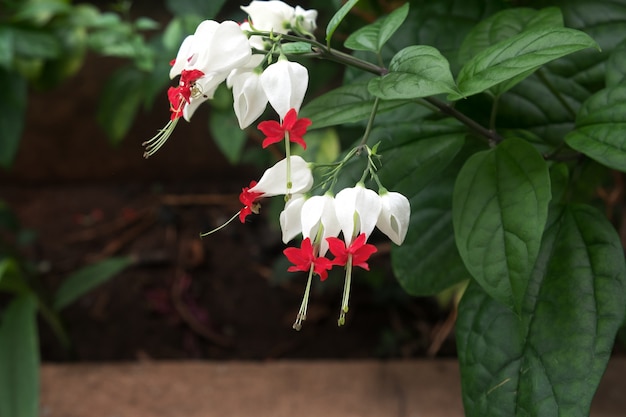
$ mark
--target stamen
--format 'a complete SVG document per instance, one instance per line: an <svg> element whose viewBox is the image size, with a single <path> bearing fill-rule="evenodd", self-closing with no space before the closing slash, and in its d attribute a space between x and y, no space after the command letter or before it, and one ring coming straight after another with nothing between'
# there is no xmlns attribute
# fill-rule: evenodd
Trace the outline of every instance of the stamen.
<svg viewBox="0 0 626 417"><path fill-rule="evenodd" d="M343 326L345 323L345 316L349 309L348 305L349 299L351 282L352 264L352 254L348 254L348 259L346 265L346 274L345 278L343 295L342 300L342 304L340 314L338 321L338 326Z"/></svg>
<svg viewBox="0 0 626 417"><path fill-rule="evenodd" d="M285 131L285 135L284 138L285 142L286 164L286 176L287 182L286 184L287 190L285 194L289 196L293 184L291 180L291 165L290 156L291 158L290 146L289 131Z"/></svg>
<svg viewBox="0 0 626 417"><path fill-rule="evenodd" d="M178 122L179 118L169 121L164 128L160 129L156 135L150 139L141 144L145 147L145 151L143 155L144 158L148 158L158 151L165 143L171 135L175 128Z"/></svg>
<svg viewBox="0 0 626 417"><path fill-rule="evenodd" d="M308 301L310 293L310 289L311 285L314 268L314 264L312 262L310 269L308 279L303 298L300 308L295 321L292 327L297 331L301 330L302 326L302 322L306 320L306 316L308 305Z"/></svg>
<svg viewBox="0 0 626 417"><path fill-rule="evenodd" d="M216 228L204 233L201 233L200 236L201 238L207 236L216 232L222 229L232 222L232 221L238 217L241 211L242 210L240 210L233 216L227 221L223 224L219 226Z"/></svg>

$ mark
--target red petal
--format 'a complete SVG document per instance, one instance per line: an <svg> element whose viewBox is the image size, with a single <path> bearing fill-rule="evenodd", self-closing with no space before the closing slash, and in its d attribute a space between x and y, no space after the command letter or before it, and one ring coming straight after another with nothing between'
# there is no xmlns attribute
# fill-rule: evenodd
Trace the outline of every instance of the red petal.
<svg viewBox="0 0 626 417"><path fill-rule="evenodd" d="M246 217L252 213L250 207L245 207L239 211L239 219L241 223L245 223Z"/></svg>
<svg viewBox="0 0 626 417"><path fill-rule="evenodd" d="M283 129L288 131L292 129L295 124L297 123L297 113L295 109L296 108L291 108L284 117L282 125Z"/></svg>
<svg viewBox="0 0 626 417"><path fill-rule="evenodd" d="M276 121L271 120L267 121L263 121L256 127L260 130L267 136L284 136L285 131L281 125Z"/></svg>
<svg viewBox="0 0 626 417"><path fill-rule="evenodd" d="M298 136L302 136L306 133L307 129L312 123L311 119L306 118L302 118L297 120L293 126L291 127L290 132Z"/></svg>
<svg viewBox="0 0 626 417"><path fill-rule="evenodd" d="M273 136L271 137L269 136L265 138L262 143L262 148L264 148L264 149L273 144L281 142L283 140L283 136Z"/></svg>
<svg viewBox="0 0 626 417"><path fill-rule="evenodd" d="M180 80L181 84L186 85L192 82L194 82L201 77L205 75L204 74L201 70L193 69L195 70L184 70L181 72L181 76Z"/></svg>
<svg viewBox="0 0 626 417"><path fill-rule="evenodd" d="M329 245L329 249L331 253L336 257L331 261L333 265L345 266L347 262L348 254L344 241L338 238L334 237L328 237L326 239Z"/></svg>
<svg viewBox="0 0 626 417"><path fill-rule="evenodd" d="M289 138L290 142L296 143L302 146L304 150L305 148L306 150L306 143L303 139L302 137L292 134L291 134Z"/></svg>

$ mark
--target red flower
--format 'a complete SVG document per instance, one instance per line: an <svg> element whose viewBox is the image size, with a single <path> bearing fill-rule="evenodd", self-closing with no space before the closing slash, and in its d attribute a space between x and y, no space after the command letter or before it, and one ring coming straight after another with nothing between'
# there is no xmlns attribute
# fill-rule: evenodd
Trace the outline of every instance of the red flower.
<svg viewBox="0 0 626 417"><path fill-rule="evenodd" d="M371 255L377 251L377 249L374 245L365 243L367 237L365 233L361 233L347 248L344 241L335 237L328 237L329 249L335 257L331 262L335 265L345 266L348 261L348 257L352 256L352 265L360 267L366 270L370 270L367 261Z"/></svg>
<svg viewBox="0 0 626 417"><path fill-rule="evenodd" d="M261 122L258 126L259 131L260 130L267 136L262 143L262 147L265 148L272 144L280 142L285 137L285 133L289 132L289 141L299 144L306 150L306 144L303 138L304 134L306 134L307 127L311 125L311 120L307 118L298 119L296 110L292 107L287 113L284 118L283 123L281 124L274 120Z"/></svg>
<svg viewBox="0 0 626 417"><path fill-rule="evenodd" d="M323 282L329 276L327 271L331 269L333 265L331 261L324 257L318 257L314 254L314 250L310 238L307 238L302 241L300 248L286 248L283 252L290 262L295 265L288 268L288 272L303 271L308 272L313 264L313 270L320 278Z"/></svg>
<svg viewBox="0 0 626 417"><path fill-rule="evenodd" d="M252 213L258 214L260 205L259 206L258 199L264 194L257 192L250 192L249 190L254 187L258 183L255 181L251 181L249 187L243 187L241 193L239 197L240 202L245 206L239 213L239 218L242 224L244 223L247 216Z"/></svg>
<svg viewBox="0 0 626 417"><path fill-rule="evenodd" d="M195 86L195 82L205 74L199 70L182 70L178 87L170 87L167 92L169 101L170 102L171 120L174 120L182 116L182 111L185 103L189 103L192 94L192 90Z"/></svg>

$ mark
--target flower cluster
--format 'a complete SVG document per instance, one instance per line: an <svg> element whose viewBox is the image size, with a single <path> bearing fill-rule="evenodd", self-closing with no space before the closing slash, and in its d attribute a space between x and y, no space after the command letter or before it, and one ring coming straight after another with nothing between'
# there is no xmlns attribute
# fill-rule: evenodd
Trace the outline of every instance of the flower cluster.
<svg viewBox="0 0 626 417"><path fill-rule="evenodd" d="M167 140L181 117L189 121L200 104L213 98L218 87L224 82L232 90L234 102L233 107L241 129L248 127L263 114L269 102L282 121L289 111L299 112L308 84L308 70L301 64L289 61L282 53L275 62L270 63L273 57L271 49L268 53L252 53L256 51L266 51L263 42L274 39L275 34L287 34L290 30L307 37L316 28L315 21L318 13L314 10L305 10L299 7L294 8L280 1L253 1L249 6L241 8L249 15L250 20L241 24L231 21L217 22L209 19L200 23L193 34L184 39L175 58L171 61L170 78L180 77L178 86L169 88L168 93L171 114L170 122L151 139L145 142L145 158L153 155ZM268 32L267 38L250 33Z"/></svg>
<svg viewBox="0 0 626 417"><path fill-rule="evenodd" d="M279 219L285 245L301 235L300 247L287 247L283 252L292 265L287 270L308 272L308 280L304 296L294 327L299 330L306 317L308 298L313 275L325 281L333 266L345 269L344 293L339 320L340 325L345 323L353 268L369 269L369 257L378 250L367 241L376 227L399 246L407 234L410 211L409 199L398 193L387 191L379 181L371 157L373 151L363 143L360 147L368 150L368 166L365 172L378 183L378 192L365 187L365 176L353 187L341 189L335 195L332 186L321 196L314 192L313 163L291 153L292 142L306 150L305 136L312 120L297 117L308 87L308 69L302 65L289 60L282 51L283 40L280 35L293 34L304 41L314 40L317 12L290 6L278 0L254 1L242 8L249 20L240 24L230 21L220 23L210 20L202 22L193 34L184 39L176 57L171 63L170 78L179 77L178 85L168 90L171 115L169 124L147 143L146 156L151 155L164 144L180 117L188 121L201 103L212 98L219 85L224 82L232 90L234 111L241 129L247 128L265 112L268 102L280 119L259 122L258 128L265 136L261 147L284 143L285 158L266 170L258 181L252 181L242 189L239 199L243 207L226 224L237 218L244 224L251 214L259 214L263 198L284 195L285 205ZM335 179L347 160L358 154L353 150L326 175ZM223 225L203 236L221 229Z"/></svg>

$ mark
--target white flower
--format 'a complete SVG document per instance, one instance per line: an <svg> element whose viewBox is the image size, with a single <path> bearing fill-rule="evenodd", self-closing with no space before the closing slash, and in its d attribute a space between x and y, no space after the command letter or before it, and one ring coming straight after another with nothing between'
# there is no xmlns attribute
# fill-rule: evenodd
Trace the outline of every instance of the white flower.
<svg viewBox="0 0 626 417"><path fill-rule="evenodd" d="M219 23L212 20L205 20L198 25L194 34L185 38L178 52L170 72L171 79L181 74L183 70L200 70L204 75L196 80L189 103L183 108L184 119L189 120L199 105L208 99L212 98L217 88L227 77L232 70L246 65L251 59L252 53L247 37L236 22L230 21Z"/></svg>
<svg viewBox="0 0 626 417"><path fill-rule="evenodd" d="M314 242L319 240L320 244L319 256L324 256L328 249L327 237L335 237L340 233L341 229L339 222L336 215L335 199L329 195L313 196L304 203L301 212L301 222L303 238L309 238Z"/></svg>
<svg viewBox="0 0 626 417"><path fill-rule="evenodd" d="M282 159L273 166L266 170L256 185L248 190L249 192L262 193L264 198L278 195L282 195L303 193L309 191L313 184L313 176L308 163L301 156L290 156L290 166L291 170L290 175L291 188L288 187L287 164L287 159Z"/></svg>
<svg viewBox="0 0 626 417"><path fill-rule="evenodd" d="M376 227L388 236L396 245L401 245L404 240L407 233L410 219L410 204L408 199L402 194L395 192L388 192L384 191L380 196L382 207L376 225Z"/></svg>
<svg viewBox="0 0 626 417"><path fill-rule="evenodd" d="M194 34L185 38L178 52L170 72L170 78L180 75L181 71L197 69L207 75L211 73L226 72L245 64L251 58L251 49L247 37L236 22L226 21L219 23L212 20L205 20L198 25Z"/></svg>
<svg viewBox="0 0 626 417"><path fill-rule="evenodd" d="M312 34L315 30L317 28L316 21L318 14L317 10L309 9L311 10L306 10L299 6L296 6L295 10L294 19L292 26L303 32Z"/></svg>
<svg viewBox="0 0 626 417"><path fill-rule="evenodd" d="M258 55L253 55L246 67L238 68L232 71L226 80L227 86L233 90L233 107L239 123L240 128L244 129L254 122L264 111L267 105L268 100L260 81L260 73L254 68L262 62L264 56Z"/></svg>
<svg viewBox="0 0 626 417"><path fill-rule="evenodd" d="M382 208L381 198L377 193L370 189L366 189L361 182L354 187L341 190L335 197L335 210L346 244L349 245L354 237L364 232L368 237L375 227Z"/></svg>
<svg viewBox="0 0 626 417"><path fill-rule="evenodd" d="M287 201L283 210L280 214L279 219L282 232L282 237L283 243L287 243L297 236L302 231L301 220L301 211L303 205L307 199L303 194L295 194Z"/></svg>
<svg viewBox="0 0 626 417"><path fill-rule="evenodd" d="M249 43L251 47L262 51L267 49L269 43L266 43L263 37L258 35L254 35L249 37ZM242 31L247 32L252 31L251 24L247 21L240 23L240 27Z"/></svg>
<svg viewBox="0 0 626 417"><path fill-rule="evenodd" d="M277 62L267 67L263 72L261 76L261 83L269 102L282 120L289 110L293 107L298 113L308 86L308 70L302 65L298 63L289 61L282 56Z"/></svg>
<svg viewBox="0 0 626 417"><path fill-rule="evenodd" d="M250 18L252 26L255 30L286 34L289 30L295 14L295 9L284 2L276 0L264 1L260 1L254 0L247 6L241 6L242 10L247 13Z"/></svg>

